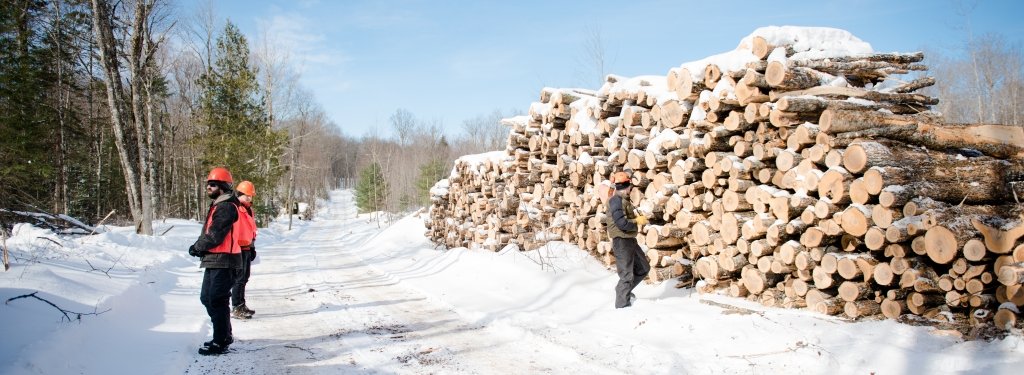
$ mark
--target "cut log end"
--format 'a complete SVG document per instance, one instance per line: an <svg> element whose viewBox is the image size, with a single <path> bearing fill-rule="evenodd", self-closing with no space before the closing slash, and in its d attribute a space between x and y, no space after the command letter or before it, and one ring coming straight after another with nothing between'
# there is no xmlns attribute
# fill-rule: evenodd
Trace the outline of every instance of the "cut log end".
<svg viewBox="0 0 1024 375"><path fill-rule="evenodd" d="M993 318L993 323L996 328L1004 330L1009 330L1017 326L1017 315L1012 311L1008 309L1000 309L996 313Z"/></svg>
<svg viewBox="0 0 1024 375"><path fill-rule="evenodd" d="M934 226L927 231L925 235L925 250L930 259L939 264L948 264L953 261L957 254L958 250L957 239L954 233L948 229L942 226Z"/></svg>
<svg viewBox="0 0 1024 375"><path fill-rule="evenodd" d="M971 220L972 224L984 237L986 247L993 252L999 254L1005 254L1011 251L1019 238L1024 235L1024 221L1022 221L1016 226L1008 230L1002 230L987 225L976 218Z"/></svg>

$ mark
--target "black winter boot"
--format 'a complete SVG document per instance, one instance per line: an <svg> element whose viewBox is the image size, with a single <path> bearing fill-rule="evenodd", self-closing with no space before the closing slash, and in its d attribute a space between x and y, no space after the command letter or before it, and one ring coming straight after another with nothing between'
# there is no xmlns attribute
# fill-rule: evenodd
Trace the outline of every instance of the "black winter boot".
<svg viewBox="0 0 1024 375"><path fill-rule="evenodd" d="M216 355L223 354L227 352L229 343L221 344L211 341L203 344L205 345L199 349L198 353L202 355Z"/></svg>

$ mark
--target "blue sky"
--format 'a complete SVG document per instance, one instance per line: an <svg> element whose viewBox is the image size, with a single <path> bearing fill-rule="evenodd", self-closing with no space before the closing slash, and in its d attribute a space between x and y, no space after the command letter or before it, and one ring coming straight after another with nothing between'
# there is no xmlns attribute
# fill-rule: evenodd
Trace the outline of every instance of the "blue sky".
<svg viewBox="0 0 1024 375"><path fill-rule="evenodd" d="M884 1L876 0L816 1L691 1L645 0L623 1L548 1L304 0L214 0L218 18L229 18L253 41L265 30L289 46L293 64L302 70L302 84L313 91L317 100L343 132L356 137L371 133L390 136L389 116L401 107L413 113L418 120L441 122L450 135L458 132L464 120L499 110L525 112L544 86L598 89L600 84L598 71L587 60L585 42L599 32L604 46L606 72L626 76L666 74L671 67L733 49L741 39L758 27L773 25L823 26L848 30L880 52L931 50L954 55L969 34L1000 33L1009 43L1020 43L1024 34L1024 1ZM185 0L179 5L184 12L194 11L196 0Z"/></svg>

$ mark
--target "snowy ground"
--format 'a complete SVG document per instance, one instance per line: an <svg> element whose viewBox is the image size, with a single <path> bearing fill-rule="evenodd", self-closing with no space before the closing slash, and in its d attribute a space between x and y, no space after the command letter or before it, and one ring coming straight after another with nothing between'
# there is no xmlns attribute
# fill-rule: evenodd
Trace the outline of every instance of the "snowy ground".
<svg viewBox="0 0 1024 375"><path fill-rule="evenodd" d="M639 286L635 306L621 310L611 308L616 275L573 246L555 243L537 252L437 249L425 239L422 218L410 216L383 230L368 215L357 216L350 191L336 191L314 222L300 222L289 232L281 222L261 230L258 243L261 262L254 266L247 301L258 312L252 321L233 320L235 342L229 355L202 357L195 350L210 334L209 320L198 299L202 272L185 250L199 232L199 223L174 219L156 225L157 237L135 236L129 227L90 237L63 238L23 224L6 243L12 252L12 270L0 274L0 298L6 300L38 291L38 296L74 313L94 313L69 322L55 307L32 297L11 300L0 307L0 374L505 374L509 373L664 374L759 373L849 374L950 373L1017 374L1024 363L1024 340L1019 332L997 342L966 342L926 327L913 327L889 321L850 322L797 310L767 308L742 300L673 288L673 283Z"/></svg>

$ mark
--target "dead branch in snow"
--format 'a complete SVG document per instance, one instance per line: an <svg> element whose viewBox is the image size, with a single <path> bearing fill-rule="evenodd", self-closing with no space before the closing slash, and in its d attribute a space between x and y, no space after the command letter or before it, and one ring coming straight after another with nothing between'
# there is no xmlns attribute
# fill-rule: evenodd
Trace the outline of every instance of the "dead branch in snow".
<svg viewBox="0 0 1024 375"><path fill-rule="evenodd" d="M98 315L111 310L109 309L103 311L87 313L76 312L64 309L48 300L37 296L37 292L32 292L32 293L10 298L5 301L5 305L10 303L12 301L23 298L33 298L46 303L55 308L63 314L63 318L70 322L73 320L81 321L81 317L85 315ZM71 318L73 314L75 318Z"/></svg>

